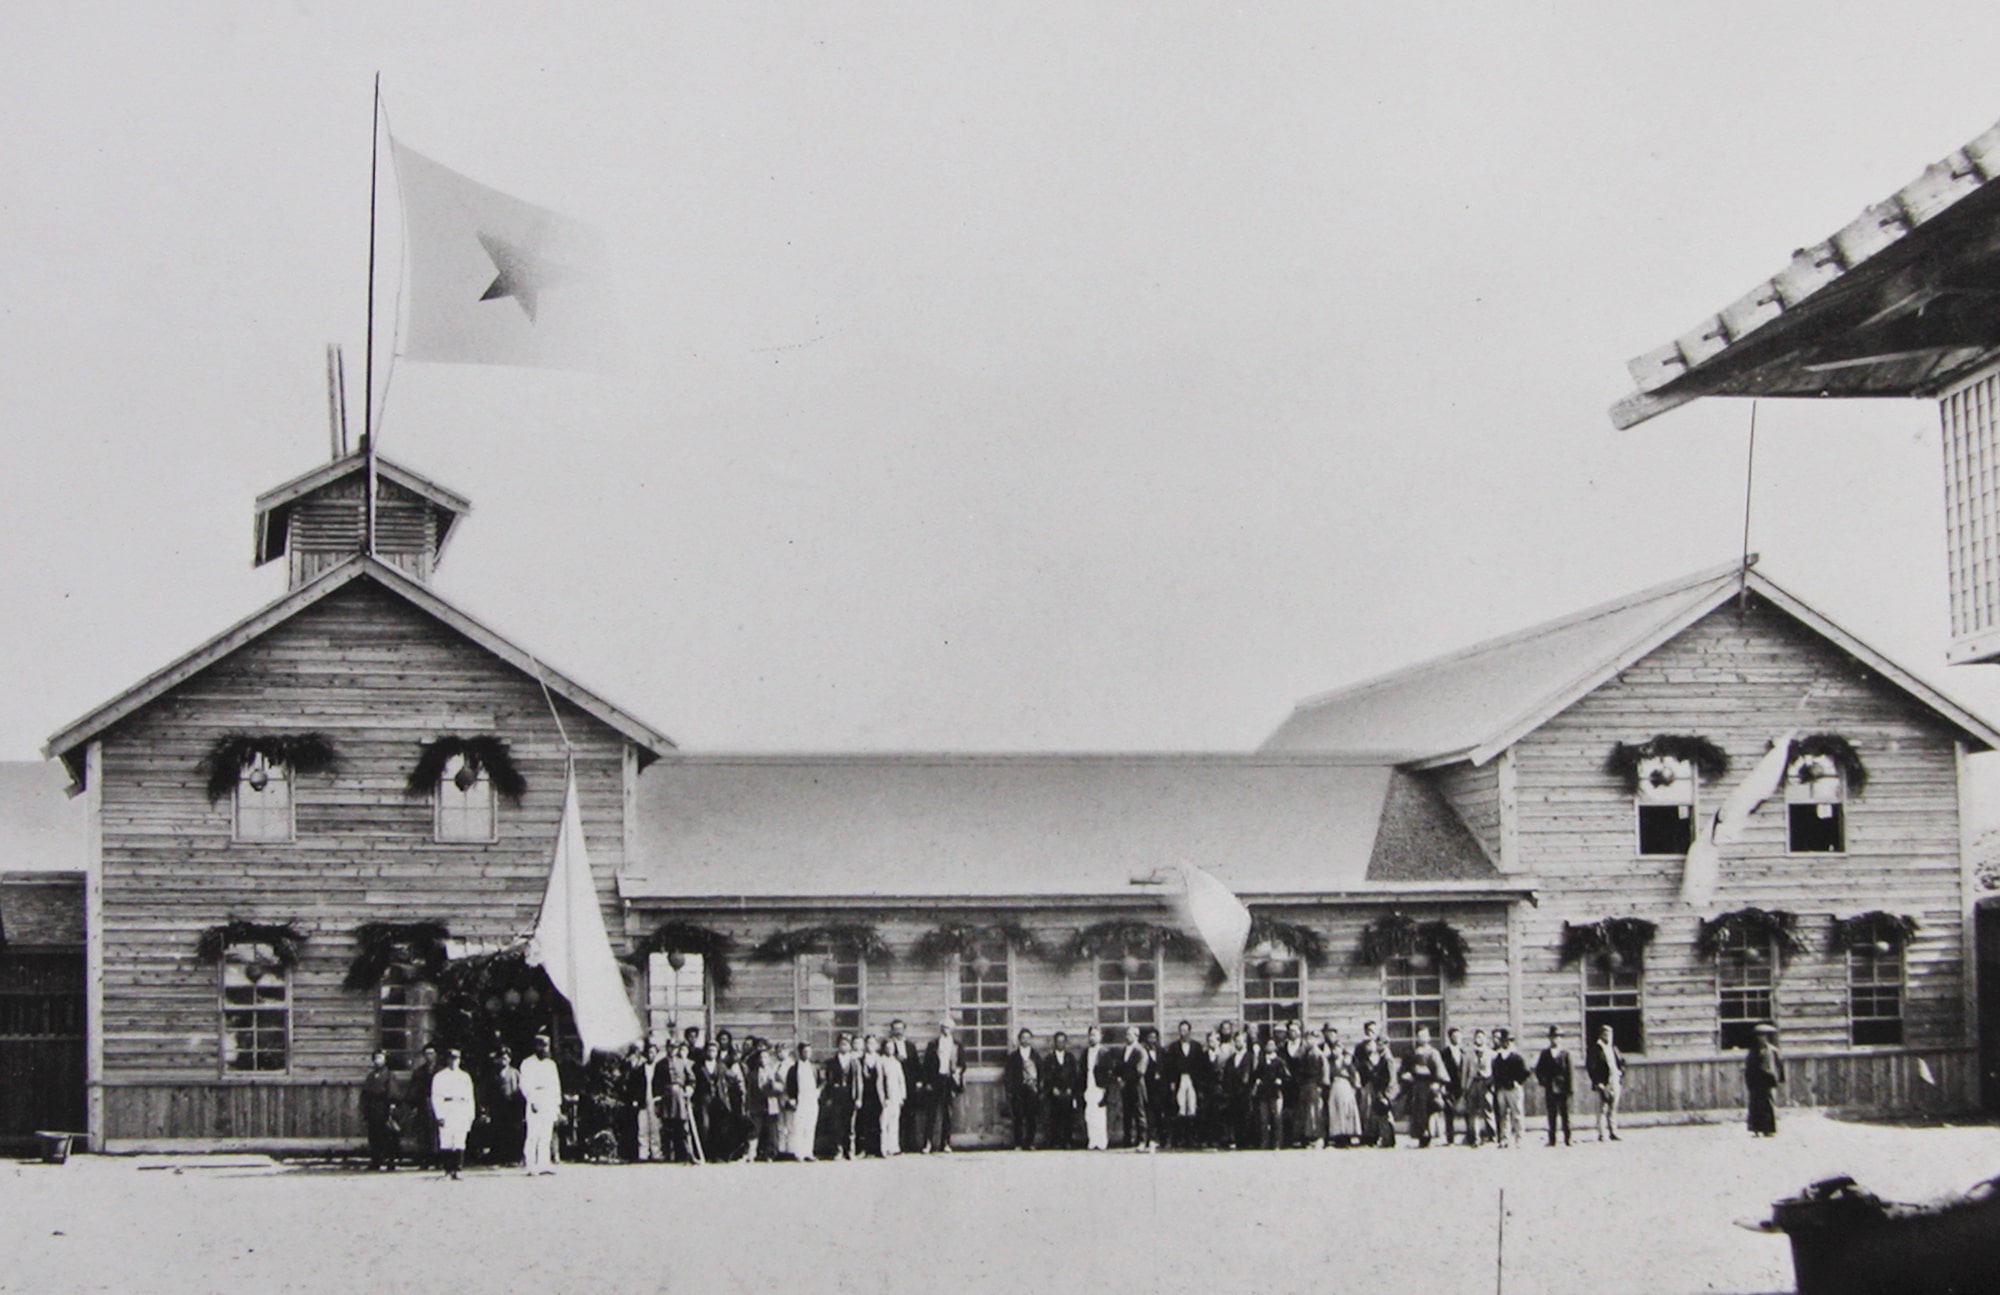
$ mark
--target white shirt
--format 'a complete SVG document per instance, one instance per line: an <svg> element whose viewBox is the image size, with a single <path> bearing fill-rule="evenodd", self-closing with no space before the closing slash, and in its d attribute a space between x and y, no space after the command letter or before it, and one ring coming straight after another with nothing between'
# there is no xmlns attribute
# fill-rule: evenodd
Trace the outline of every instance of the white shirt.
<svg viewBox="0 0 2000 1295"><path fill-rule="evenodd" d="M559 1069L553 1058L530 1056L519 1065L521 1089L529 1110L536 1113L559 1110L563 1094Z"/></svg>

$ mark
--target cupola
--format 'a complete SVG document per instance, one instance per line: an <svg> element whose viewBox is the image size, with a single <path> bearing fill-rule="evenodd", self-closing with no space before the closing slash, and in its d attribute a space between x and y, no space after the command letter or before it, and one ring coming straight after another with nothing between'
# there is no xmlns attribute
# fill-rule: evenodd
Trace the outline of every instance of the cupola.
<svg viewBox="0 0 2000 1295"><path fill-rule="evenodd" d="M289 556L288 587L295 589L370 548L369 462L359 451L331 461L260 496L256 502L255 565ZM418 580L428 582L457 521L471 510L469 501L378 455L374 456L373 556Z"/></svg>

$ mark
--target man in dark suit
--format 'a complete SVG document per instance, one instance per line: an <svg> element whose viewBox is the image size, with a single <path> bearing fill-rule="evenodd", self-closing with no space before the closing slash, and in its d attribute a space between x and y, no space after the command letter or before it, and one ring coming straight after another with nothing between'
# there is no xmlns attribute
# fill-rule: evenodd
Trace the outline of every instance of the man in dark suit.
<svg viewBox="0 0 2000 1295"><path fill-rule="evenodd" d="M862 1091L865 1080L860 1054L855 1050L853 1036L843 1031L837 1036L835 1057L831 1058L825 1071L824 1117L831 1125L835 1153L841 1160L852 1160L857 1154L856 1124Z"/></svg>
<svg viewBox="0 0 2000 1295"><path fill-rule="evenodd" d="M1247 1033L1220 1057L1212 1060L1217 1073L1218 1104L1221 1108L1216 1123L1219 1144L1231 1148L1255 1146L1257 1122L1252 1093L1258 1054L1255 1042Z"/></svg>
<svg viewBox="0 0 2000 1295"><path fill-rule="evenodd" d="M1538 1057L1532 1072L1542 1088L1548 1123L1548 1146L1556 1146L1557 1127L1560 1122L1564 1146L1571 1145L1570 1106L1574 1080L1573 1058L1562 1046L1560 1028L1551 1024L1547 1030L1548 1045Z"/></svg>
<svg viewBox="0 0 2000 1295"><path fill-rule="evenodd" d="M1587 1077L1600 1101L1596 1116L1598 1140L1621 1140L1616 1128L1616 1119L1626 1062L1615 1042L1613 1027L1609 1024L1601 1024L1585 1058Z"/></svg>
<svg viewBox="0 0 2000 1295"><path fill-rule="evenodd" d="M1150 1096L1150 1071L1157 1063L1156 1048L1149 1048L1144 1035L1128 1033L1128 1040L1122 1052L1118 1073L1120 1085L1122 1123L1127 1145L1134 1150L1154 1146ZM1156 1031L1146 1032L1156 1037Z"/></svg>
<svg viewBox="0 0 2000 1295"><path fill-rule="evenodd" d="M1463 1109L1468 1052L1461 1042L1461 1032L1456 1026L1446 1029L1446 1043L1438 1050L1443 1063L1444 1081L1439 1097L1442 1103L1444 1142L1448 1147L1453 1142L1458 1113Z"/></svg>
<svg viewBox="0 0 2000 1295"><path fill-rule="evenodd" d="M1393 1053L1380 1035L1377 1022L1364 1022L1364 1037L1355 1050L1354 1059L1363 1127L1363 1145L1393 1148L1396 1144L1393 1110L1396 1087L1397 1064Z"/></svg>
<svg viewBox="0 0 2000 1295"><path fill-rule="evenodd" d="M926 1045L917 1069L918 1085L912 1090L918 1093L921 1110L920 1145L925 1154L935 1150L950 1153L955 1101L963 1090L965 1068L962 1051L956 1043L949 1020L940 1022L937 1036Z"/></svg>
<svg viewBox="0 0 2000 1295"><path fill-rule="evenodd" d="M1018 1031L1016 1049L1009 1053L1003 1067L1003 1094L1011 1123L1015 1150L1032 1150L1036 1146L1042 1088L1040 1060L1033 1051L1033 1032L1025 1027Z"/></svg>
<svg viewBox="0 0 2000 1295"><path fill-rule="evenodd" d="M1208 1057L1200 1042L1193 1039L1191 1022L1184 1020L1177 1025L1177 1037L1167 1048L1163 1056L1163 1075L1168 1089L1171 1114L1168 1121L1169 1145L1185 1148L1197 1145L1200 1114L1198 1093L1209 1087L1212 1076Z"/></svg>
<svg viewBox="0 0 2000 1295"><path fill-rule="evenodd" d="M1041 1070L1043 1093L1049 1124L1049 1145L1055 1149L1072 1149L1075 1145L1075 1131L1080 1112L1083 1081L1081 1063L1068 1049L1066 1032L1058 1031L1053 1036L1051 1050L1044 1056Z"/></svg>

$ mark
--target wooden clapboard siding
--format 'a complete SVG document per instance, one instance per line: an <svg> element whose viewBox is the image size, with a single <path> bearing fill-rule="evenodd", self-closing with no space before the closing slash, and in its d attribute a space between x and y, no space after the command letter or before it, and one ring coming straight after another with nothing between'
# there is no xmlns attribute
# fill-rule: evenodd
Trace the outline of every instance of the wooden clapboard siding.
<svg viewBox="0 0 2000 1295"><path fill-rule="evenodd" d="M323 486L290 505L288 541L291 587L295 587L350 559L366 547L365 477L359 474ZM423 582L432 575L437 540L437 515L430 502L390 480L378 479L374 556Z"/></svg>
<svg viewBox="0 0 2000 1295"><path fill-rule="evenodd" d="M526 933L537 913L561 811L564 777L563 741L538 683L365 580L335 592L106 732L102 774L104 1027L106 1079L220 1080L218 972L193 956L200 931L232 918L297 922L310 936L293 979L292 1080L353 1080L365 1069L376 1031L372 996L341 989L357 925L367 921L446 920L457 937L490 942ZM296 840L286 843L233 843L230 801L209 804L199 764L216 737L236 731L325 732L339 750L339 769L296 779ZM445 733L494 733L507 740L529 787L521 806L500 803L498 841L489 845L435 844L430 800L403 790L421 742ZM580 803L601 900L616 914L615 876L624 857L623 737L568 703L557 703L575 751ZM238 1128L253 1107L217 1106ZM262 1078L229 1083L284 1087Z"/></svg>
<svg viewBox="0 0 2000 1295"><path fill-rule="evenodd" d="M1747 905L1797 912L1809 948L1786 963L1775 996L1788 1053L1852 1053L1850 1065L1814 1062L1831 1074L1873 1074L1885 1054L1848 1048L1847 963L1826 949L1830 919L1875 909L1914 915L1923 927L1907 955L1906 1042L1915 1049L1954 1049L1968 1040L1962 992L1962 884L1954 732L1937 717L1768 605L1753 601L1746 618L1732 604L1706 617L1522 739L1512 748L1512 831L1518 835L1523 869L1539 881L1540 904L1521 910L1523 981L1520 1019L1532 1039L1546 1023L1581 1028L1582 972L1558 963L1562 924L1629 914L1653 919L1661 928L1645 964L1646 1062L1679 1062L1725 1074L1741 1058L1718 1053L1715 968L1694 953L1698 918ZM1712 811L1782 731L1841 733L1853 743L1871 772L1866 791L1847 803L1847 853L1840 855L1789 855L1783 806L1774 802L1755 814L1744 842L1725 849L1717 897L1699 913L1679 903L1681 859L1637 854L1631 798L1601 768L1612 744L1667 732L1705 735L1730 753L1733 768L1721 784L1702 786L1699 814ZM1679 1108L1671 1083L1661 1100Z"/></svg>
<svg viewBox="0 0 2000 1295"><path fill-rule="evenodd" d="M111 1142L142 1143L194 1140L224 1140L275 1144L308 1140L358 1141L366 1136L359 1112L359 1082L325 1081L244 1084L210 1080L169 1083L115 1083L105 1087L106 1139Z"/></svg>
<svg viewBox="0 0 2000 1295"><path fill-rule="evenodd" d="M1787 1080L1777 1095L1780 1106L1881 1114L1941 1114L1966 1110L1977 1104L1977 1061L1971 1049L1859 1049L1798 1054L1785 1049ZM1739 1110L1746 1106L1742 1054L1679 1060L1630 1059L1619 1109L1628 1113L1708 1113ZM1573 1101L1573 1117L1581 1127L1593 1117L1597 1100L1585 1090ZM1527 1102L1531 1116L1542 1114L1539 1086L1530 1082ZM1578 1085L1584 1085L1579 1052Z"/></svg>

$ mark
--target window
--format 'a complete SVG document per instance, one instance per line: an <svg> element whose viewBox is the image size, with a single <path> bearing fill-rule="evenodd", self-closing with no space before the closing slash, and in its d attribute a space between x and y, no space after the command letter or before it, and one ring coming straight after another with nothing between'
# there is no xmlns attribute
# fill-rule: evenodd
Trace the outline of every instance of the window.
<svg viewBox="0 0 2000 1295"><path fill-rule="evenodd" d="M957 963L951 1003L952 1017L968 1065L1001 1065L1011 1044L1010 971L1009 947L1004 938L979 941L972 950L960 953Z"/></svg>
<svg viewBox="0 0 2000 1295"><path fill-rule="evenodd" d="M1656 756L1643 760L1638 767L1638 790L1635 796L1638 850L1641 855L1675 854L1684 855L1692 845L1694 836L1697 774L1691 761Z"/></svg>
<svg viewBox="0 0 2000 1295"><path fill-rule="evenodd" d="M647 1025L649 1036L664 1038L669 1035L681 1036L689 1027L701 1027L704 1041L709 1037L708 1002L704 958L699 954L651 953L648 958L647 971L648 1000Z"/></svg>
<svg viewBox="0 0 2000 1295"><path fill-rule="evenodd" d="M1154 954L1127 954L1117 958L1100 958L1097 963L1097 998L1096 1019L1106 1044L1121 1044L1137 1039L1146 1027L1158 1025L1159 955Z"/></svg>
<svg viewBox="0 0 2000 1295"><path fill-rule="evenodd" d="M1775 960L1769 942L1725 943L1717 954L1718 1012L1720 1027L1720 1046L1725 1049L1747 1048L1751 1044L1757 1023L1774 1021Z"/></svg>
<svg viewBox="0 0 2000 1295"><path fill-rule="evenodd" d="M388 1065L395 1070L410 1070L432 1031L432 1011L436 996L435 987L417 976L408 967L391 965L378 986L377 1011L377 1046L388 1054Z"/></svg>
<svg viewBox="0 0 2000 1295"><path fill-rule="evenodd" d="M1644 1038L1640 972L1637 968L1601 966L1597 959L1586 959L1584 966L1584 1037L1587 1043L1595 1040L1600 1026L1611 1025L1615 1044L1623 1052L1636 1054L1644 1052Z"/></svg>
<svg viewBox="0 0 2000 1295"><path fill-rule="evenodd" d="M234 808L234 840L250 842L288 842L294 839L294 829L291 770L284 763L270 763L260 753L241 769L236 786Z"/></svg>
<svg viewBox="0 0 2000 1295"><path fill-rule="evenodd" d="M1838 766L1825 756L1806 755L1792 763L1785 783L1788 821L1788 849L1793 853L1843 852L1845 848L1844 831L1845 783Z"/></svg>
<svg viewBox="0 0 2000 1295"><path fill-rule="evenodd" d="M289 1066L289 974L266 945L233 945L226 950L221 968L222 1062L224 1073L284 1073Z"/></svg>
<svg viewBox="0 0 2000 1295"><path fill-rule="evenodd" d="M1848 949L1851 1042L1858 1046L1902 1045L1904 1039L1903 1014L1904 955L1900 949L1870 945Z"/></svg>
<svg viewBox="0 0 2000 1295"><path fill-rule="evenodd" d="M1285 951L1264 947L1245 952L1242 981L1242 1015L1245 1031L1261 1039L1291 1019L1305 1020L1303 965L1299 959L1286 955Z"/></svg>
<svg viewBox="0 0 2000 1295"><path fill-rule="evenodd" d="M1433 960L1425 959L1421 964L1408 956L1389 959L1382 968L1384 1037L1393 1044L1413 1042L1419 1027L1428 1027L1434 1037L1441 1037L1444 1020L1443 982L1441 972Z"/></svg>
<svg viewBox="0 0 2000 1295"><path fill-rule="evenodd" d="M437 842L489 843L497 840L497 819L494 787L486 770L468 767L462 755L453 755L446 764L436 788L434 837Z"/></svg>
<svg viewBox="0 0 2000 1295"><path fill-rule="evenodd" d="M859 1034L864 1020L865 963L857 951L824 945L796 960L795 981L796 1038L810 1041L821 1056L832 1056L836 1036L843 1032Z"/></svg>

